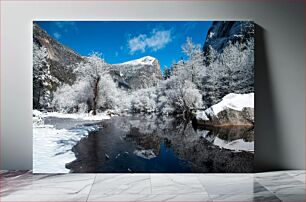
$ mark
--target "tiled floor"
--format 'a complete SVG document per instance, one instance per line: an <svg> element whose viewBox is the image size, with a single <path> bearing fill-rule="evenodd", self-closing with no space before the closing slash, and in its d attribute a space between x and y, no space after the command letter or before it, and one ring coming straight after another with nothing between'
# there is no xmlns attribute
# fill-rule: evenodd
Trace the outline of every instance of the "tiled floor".
<svg viewBox="0 0 306 202"><path fill-rule="evenodd" d="M153 202L166 201L188 201L192 202L201 201L241 201L245 202L250 201L288 201L296 202L305 201L305 171L283 171L253 174L50 174L36 174L34 175L29 172L16 171L6 172L1 171L0 196L0 201L59 201L63 202L76 201L94 201L99 202L110 201L149 201Z"/></svg>

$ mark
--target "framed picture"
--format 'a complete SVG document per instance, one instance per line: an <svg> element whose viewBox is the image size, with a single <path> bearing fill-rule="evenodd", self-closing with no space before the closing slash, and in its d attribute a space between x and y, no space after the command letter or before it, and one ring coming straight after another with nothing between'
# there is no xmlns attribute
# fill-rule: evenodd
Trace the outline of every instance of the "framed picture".
<svg viewBox="0 0 306 202"><path fill-rule="evenodd" d="M254 158L254 23L250 21L33 21L33 173L65 173L69 172L86 173L213 173L253 172Z"/></svg>

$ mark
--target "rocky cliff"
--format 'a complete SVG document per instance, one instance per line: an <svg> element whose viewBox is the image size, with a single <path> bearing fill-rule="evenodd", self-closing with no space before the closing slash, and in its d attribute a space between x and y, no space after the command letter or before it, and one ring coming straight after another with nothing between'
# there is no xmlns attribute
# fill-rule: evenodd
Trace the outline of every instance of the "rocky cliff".
<svg viewBox="0 0 306 202"><path fill-rule="evenodd" d="M57 78L61 82L66 83L70 83L70 84L74 82L75 77L73 73L73 65L80 62L84 61L84 58L77 53L71 49L63 45L56 40L51 37L47 32L42 29L36 24L34 22L33 27L33 42L40 47L42 46L46 48L48 53L48 61L50 65L50 70L52 75Z"/></svg>
<svg viewBox="0 0 306 202"><path fill-rule="evenodd" d="M214 21L211 26L207 33L205 43L203 48L204 54L206 56L205 61L206 65L207 65L215 59L212 56L212 51L214 50L218 52L218 53L222 53L225 47L229 45L230 43L234 43L238 42L242 44L246 43L249 39L254 37L254 23L250 21Z"/></svg>

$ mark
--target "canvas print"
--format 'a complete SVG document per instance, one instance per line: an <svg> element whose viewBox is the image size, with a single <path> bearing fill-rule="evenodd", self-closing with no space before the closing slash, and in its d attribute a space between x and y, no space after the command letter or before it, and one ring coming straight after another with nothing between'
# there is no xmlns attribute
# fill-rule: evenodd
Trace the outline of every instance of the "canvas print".
<svg viewBox="0 0 306 202"><path fill-rule="evenodd" d="M249 21L33 21L33 173L40 173L238 173L253 172L254 158L254 23Z"/></svg>

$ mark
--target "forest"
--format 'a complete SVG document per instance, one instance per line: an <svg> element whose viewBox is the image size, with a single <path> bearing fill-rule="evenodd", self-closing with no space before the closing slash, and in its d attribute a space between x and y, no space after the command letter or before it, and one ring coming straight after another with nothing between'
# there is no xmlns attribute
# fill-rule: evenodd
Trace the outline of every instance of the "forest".
<svg viewBox="0 0 306 202"><path fill-rule="evenodd" d="M230 93L236 93L241 94L254 92L254 39L250 38L244 43L237 42L231 43L220 52L216 51L210 46L209 55L205 56L200 44L194 44L191 38L187 38L186 43L182 45L182 53L186 56L185 60L174 61L170 67L164 67L162 78L150 87L134 90L125 89L119 87L110 74L116 66L108 63L103 58L101 53L94 53L83 61L73 65L73 72L75 76L75 82L70 84L55 85L60 81L50 74L50 67L47 61L48 57L48 53L45 47L34 44L33 62L34 80L34 86L46 86L33 92L40 94L39 98L40 108L55 111L66 113L90 113L94 115L100 112L111 110L117 114L125 112L132 113L155 113L165 115L189 114L192 110L205 109L221 101L222 97Z"/></svg>

